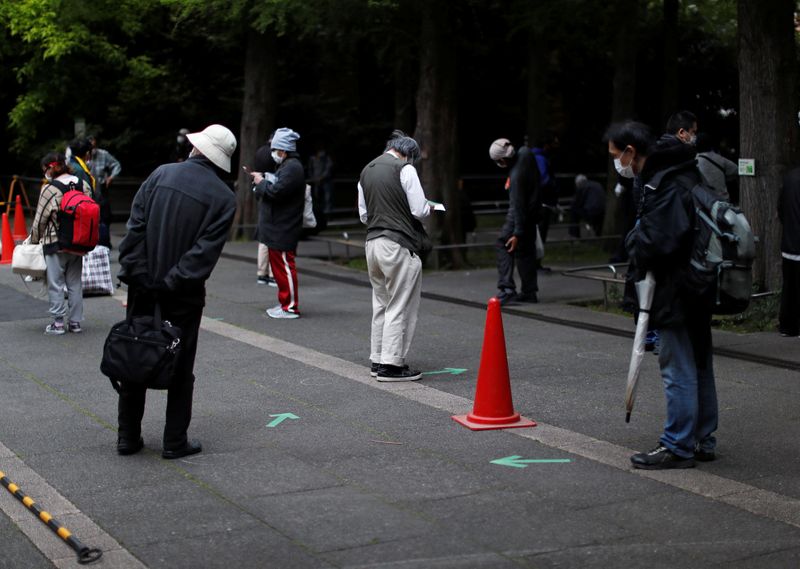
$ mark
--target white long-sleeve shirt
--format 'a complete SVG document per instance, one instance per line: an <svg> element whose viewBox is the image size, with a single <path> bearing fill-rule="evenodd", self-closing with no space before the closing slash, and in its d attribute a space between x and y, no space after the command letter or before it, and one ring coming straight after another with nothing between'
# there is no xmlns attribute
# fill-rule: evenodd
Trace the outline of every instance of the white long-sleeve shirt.
<svg viewBox="0 0 800 569"><path fill-rule="evenodd" d="M400 176L401 185L405 192L412 215L417 219L422 220L430 215L430 207L427 201L416 170L411 163L401 169ZM367 224L367 209L363 189L359 180L358 185L358 206L360 219L363 224ZM393 151L389 150L385 154L389 154L398 160L402 160Z"/></svg>

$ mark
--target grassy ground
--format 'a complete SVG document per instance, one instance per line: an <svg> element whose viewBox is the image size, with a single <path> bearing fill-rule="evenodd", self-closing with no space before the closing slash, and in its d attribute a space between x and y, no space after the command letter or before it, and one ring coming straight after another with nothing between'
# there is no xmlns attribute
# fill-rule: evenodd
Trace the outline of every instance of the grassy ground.
<svg viewBox="0 0 800 569"><path fill-rule="evenodd" d="M745 311L737 315L713 316L712 326L718 329L738 333L773 332L777 329L780 304L780 293L773 295L753 299ZM608 310L604 308L602 299L575 304L599 311L622 315L631 315L620 308L621 294L620 287L612 285L609 289L609 303Z"/></svg>

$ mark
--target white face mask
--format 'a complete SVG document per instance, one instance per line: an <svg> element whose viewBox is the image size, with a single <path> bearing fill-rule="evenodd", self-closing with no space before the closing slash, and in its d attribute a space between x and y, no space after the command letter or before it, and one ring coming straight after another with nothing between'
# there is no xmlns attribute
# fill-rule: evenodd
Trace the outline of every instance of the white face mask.
<svg viewBox="0 0 800 569"><path fill-rule="evenodd" d="M45 179L49 182L50 180L51 182L53 178L51 174L47 173L45 175Z"/></svg>
<svg viewBox="0 0 800 569"><path fill-rule="evenodd" d="M688 143L689 145L694 146L696 145L697 136L695 135L691 135L689 140Z"/></svg>
<svg viewBox="0 0 800 569"><path fill-rule="evenodd" d="M271 156L276 163L276 164L280 164L283 162L284 158L275 150L271 151Z"/></svg>
<svg viewBox="0 0 800 569"><path fill-rule="evenodd" d="M625 178L634 178L635 176L632 165L633 163L633 159L627 166L623 166L621 162L621 154L620 157L614 159L614 164L615 168L619 175Z"/></svg>

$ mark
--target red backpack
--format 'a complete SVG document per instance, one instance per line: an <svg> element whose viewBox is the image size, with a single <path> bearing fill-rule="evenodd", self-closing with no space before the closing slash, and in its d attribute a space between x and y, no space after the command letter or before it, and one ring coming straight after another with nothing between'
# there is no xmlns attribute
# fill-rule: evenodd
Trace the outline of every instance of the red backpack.
<svg viewBox="0 0 800 569"><path fill-rule="evenodd" d="M81 192L73 181L68 186L54 179L51 184L62 192L62 197L57 217L58 221L57 232L60 251L82 255L92 250L97 245L99 238L100 209L98 204L90 197Z"/></svg>

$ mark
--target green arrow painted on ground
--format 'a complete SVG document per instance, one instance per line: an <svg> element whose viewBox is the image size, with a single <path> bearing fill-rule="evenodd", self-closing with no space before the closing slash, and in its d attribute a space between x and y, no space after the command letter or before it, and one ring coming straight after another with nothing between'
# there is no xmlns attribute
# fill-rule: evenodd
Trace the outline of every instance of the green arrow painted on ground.
<svg viewBox="0 0 800 569"><path fill-rule="evenodd" d="M291 419L295 420L300 418L292 413L284 413L280 414L272 414L268 416L275 418L269 423L266 426L271 428L275 427L287 419Z"/></svg>
<svg viewBox="0 0 800 569"><path fill-rule="evenodd" d="M490 461L490 463L504 466L508 466L518 468L526 468L529 464L542 463L570 463L572 459L524 459L518 455L510 456Z"/></svg>
<svg viewBox="0 0 800 569"><path fill-rule="evenodd" d="M423 372L422 375L446 374L457 375L463 374L468 369L454 368L445 368L442 370Z"/></svg>

